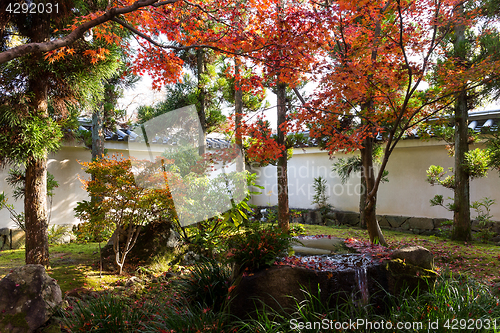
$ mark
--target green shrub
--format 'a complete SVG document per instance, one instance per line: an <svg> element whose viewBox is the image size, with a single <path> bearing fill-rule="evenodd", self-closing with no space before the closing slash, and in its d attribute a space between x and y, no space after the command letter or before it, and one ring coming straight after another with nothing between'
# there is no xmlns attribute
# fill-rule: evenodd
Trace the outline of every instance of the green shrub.
<svg viewBox="0 0 500 333"><path fill-rule="evenodd" d="M257 223L251 225L247 231L234 235L228 239L228 250L227 257L229 262L234 263L239 266L242 270L247 268L253 270L273 264L277 257L287 255L294 238L277 226L273 225L261 225Z"/></svg>
<svg viewBox="0 0 500 333"><path fill-rule="evenodd" d="M491 214L491 206L495 203L495 199L490 199L486 197L479 201L476 201L471 204L471 208L475 210L477 215L476 219L481 229L477 234L477 236L481 241L486 243L493 237L495 233L489 229L488 224L494 222L492 219L493 217Z"/></svg>
<svg viewBox="0 0 500 333"><path fill-rule="evenodd" d="M327 194L327 180L319 176L320 177L314 178L314 182L313 187L315 191L315 196L314 194L312 203L317 205L318 208L324 216L331 210L332 206L327 202L329 197Z"/></svg>
<svg viewBox="0 0 500 333"><path fill-rule="evenodd" d="M52 225L48 230L48 238L49 244L53 245L55 244L59 244L62 242L62 238L67 234L71 232L70 227L62 225Z"/></svg>

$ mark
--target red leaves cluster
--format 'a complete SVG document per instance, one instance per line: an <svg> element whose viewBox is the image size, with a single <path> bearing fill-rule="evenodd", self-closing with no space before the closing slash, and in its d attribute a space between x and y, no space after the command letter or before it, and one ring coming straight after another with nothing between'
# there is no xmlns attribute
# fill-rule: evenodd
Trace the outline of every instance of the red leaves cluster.
<svg viewBox="0 0 500 333"><path fill-rule="evenodd" d="M229 56L240 55L246 64L258 66L262 74L238 78L242 91L262 94L262 82L272 87L279 81L293 88L308 78L321 82L314 99L284 126L291 130L292 122L309 124L311 137L326 138L324 148L330 151L357 149L365 138L385 132L391 135L411 129L415 123L449 104L454 91L465 84L477 83L499 67L498 62L486 58L475 66L464 67L452 59L441 67L439 76L448 79L441 89L419 92L419 84L425 82L438 57L446 54L445 41L455 22L454 10L457 4L456 0L432 1L360 1L344 0L325 6L313 1L290 4L280 0L253 0L245 2L230 0L181 0L158 6L147 6L118 18L142 34L149 36L150 40L138 38L140 45L136 59L130 64L134 73L152 75L154 89L177 81L181 77L183 62L174 51L176 47L207 47ZM270 134L260 132L258 124L243 126L241 134L254 137L249 152L260 160L265 160L284 153L285 148L273 143ZM124 27L109 20L93 29L94 38L109 44L121 43ZM77 17L66 31L74 30L78 25L101 16L104 11L95 11L88 15ZM46 57L53 62L76 51L72 48L49 52ZM85 51L84 55L90 57L92 64L105 58L106 52L101 49ZM458 23L471 25L478 19L475 13ZM115 8L131 5L133 0L113 1ZM345 119L354 115L354 122L346 124ZM173 48L160 48L153 44L167 45Z"/></svg>

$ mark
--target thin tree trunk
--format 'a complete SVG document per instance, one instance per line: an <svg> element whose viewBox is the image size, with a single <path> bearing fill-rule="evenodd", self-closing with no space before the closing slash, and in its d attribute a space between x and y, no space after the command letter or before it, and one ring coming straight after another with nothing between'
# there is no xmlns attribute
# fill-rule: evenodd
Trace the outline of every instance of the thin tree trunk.
<svg viewBox="0 0 500 333"><path fill-rule="evenodd" d="M370 242L385 245L387 244L378 223L376 216L376 191L370 197L369 193L371 193L375 186L375 175L373 167L373 156L372 152L373 148L373 138L368 137L364 140L363 147L360 151L362 160L364 177L365 177L366 204L364 208L364 219L368 231Z"/></svg>
<svg viewBox="0 0 500 333"><path fill-rule="evenodd" d="M197 59L197 77L199 93L198 98L199 106L198 113L200 121L201 127L198 138L199 152L200 157L206 153L206 123L205 96L206 94L202 76L205 71L204 50L202 49L197 49L196 53Z"/></svg>
<svg viewBox="0 0 500 333"><path fill-rule="evenodd" d="M242 142L241 125L243 108L241 83L240 82L240 63L238 57L235 60L235 120L235 143L238 149L242 150ZM244 155L243 157L243 153L240 159L239 157L236 162L236 171L241 173L244 169L244 165L243 161Z"/></svg>
<svg viewBox="0 0 500 333"><path fill-rule="evenodd" d="M104 153L104 142L103 119L104 115L101 105L94 110L92 117L92 161L96 160L103 157Z"/></svg>
<svg viewBox="0 0 500 333"><path fill-rule="evenodd" d="M366 199L366 192L367 194L366 187L366 181L364 172L361 172L361 177L360 182L361 186L360 191L361 189L359 206L360 218L360 227L366 229L365 213Z"/></svg>
<svg viewBox="0 0 500 333"><path fill-rule="evenodd" d="M288 189L287 166L287 150L285 144L285 134L280 125L285 123L287 121L286 102L286 84L278 81L277 88L277 122L278 126L277 133L277 142L280 147L283 147L283 151L281 155L278 159L277 168L278 198L278 223L284 232L289 232L289 222L290 216L289 212Z"/></svg>

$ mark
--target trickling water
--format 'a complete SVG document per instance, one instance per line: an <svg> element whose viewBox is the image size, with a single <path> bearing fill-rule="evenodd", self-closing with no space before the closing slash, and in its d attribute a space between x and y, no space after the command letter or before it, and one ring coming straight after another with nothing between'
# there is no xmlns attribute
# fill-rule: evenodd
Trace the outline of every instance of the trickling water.
<svg viewBox="0 0 500 333"><path fill-rule="evenodd" d="M355 278L357 287L360 294L361 299L360 300L362 306L366 306L368 303L369 293L368 288L367 273L367 269L365 265L362 266L355 269Z"/></svg>

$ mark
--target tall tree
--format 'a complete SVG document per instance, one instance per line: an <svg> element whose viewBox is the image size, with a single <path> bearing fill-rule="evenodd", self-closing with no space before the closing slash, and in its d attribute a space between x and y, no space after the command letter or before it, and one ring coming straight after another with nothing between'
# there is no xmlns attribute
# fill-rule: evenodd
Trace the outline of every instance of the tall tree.
<svg viewBox="0 0 500 333"><path fill-rule="evenodd" d="M106 76L114 65L116 58L89 68L93 61L84 52L99 53L100 48L90 46L83 41L78 41L70 52L76 55L65 61L48 60L41 51L33 53L29 56L19 57L0 66L2 74L0 89L3 93L1 100L0 158L11 163L24 165L26 174L24 203L26 231L26 263L34 263L48 265L47 213L46 194L47 153L57 148L62 135L60 125L55 119L60 121L68 112L69 104L74 103L93 89L99 89L89 78ZM15 14L8 12L3 4L0 28L0 50L13 50L12 46L21 43L45 43L54 38L58 38L62 33L58 30L65 27L74 16L75 3L67 2L59 5L59 13L49 12Z"/></svg>
<svg viewBox="0 0 500 333"><path fill-rule="evenodd" d="M250 155L256 154L269 160L277 160L278 204L278 223L283 230L289 230L288 182L287 169L287 134L294 130L294 124L291 117L286 94L287 87L294 88L301 84L305 79L305 73L309 71L315 59L314 52L319 45L318 32L321 25L319 20L313 21L316 16L310 3L305 2L299 3L292 1L270 0L257 7L248 18L248 30L256 32L251 36L253 49L259 50L252 53L252 61L262 66L265 77L274 79L271 85L277 96L277 119L278 119L276 140L265 132L259 132L258 128L262 126L263 122L255 122L255 128L251 131L259 137L254 137L256 145L246 152Z"/></svg>
<svg viewBox="0 0 500 333"><path fill-rule="evenodd" d="M498 90L498 79L494 73L475 72L474 68L484 66L485 61L498 64L500 44L500 34L495 22L498 22L498 11L490 8L494 1L478 2L464 2L457 5L453 12L455 20L453 32L450 36L442 67L446 67L451 64L465 73L471 73L474 75L464 76L460 75L454 80L448 80L446 72L441 72L441 84L454 84L457 88L456 101L453 109L454 129L454 140L453 149L455 161L453 184L454 194L453 213L454 211L452 238L457 240L468 241L472 240L470 213L470 178L473 177L466 161L469 154L469 144L471 140L468 125L468 112L486 99L492 98L491 94Z"/></svg>
<svg viewBox="0 0 500 333"><path fill-rule="evenodd" d="M469 242L472 238L470 219L470 192L469 177L465 163L465 157L468 151L469 132L468 123L468 93L465 86L457 93L454 111L455 131L455 180L454 203L454 218L452 238ZM455 40L454 43L454 55L458 66L461 67L467 62L465 34L466 26L461 23L457 23L454 29ZM463 3L460 3L454 11L457 21L464 19L464 13Z"/></svg>

